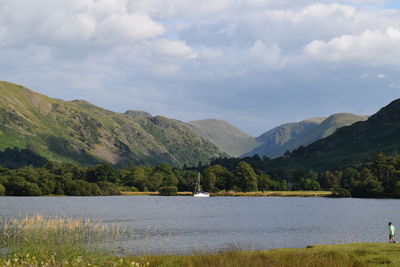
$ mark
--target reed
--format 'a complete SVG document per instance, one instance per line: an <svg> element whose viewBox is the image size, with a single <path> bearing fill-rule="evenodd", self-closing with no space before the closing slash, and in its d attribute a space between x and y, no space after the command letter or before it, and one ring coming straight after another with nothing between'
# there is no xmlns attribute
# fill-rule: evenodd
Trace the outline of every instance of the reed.
<svg viewBox="0 0 400 267"><path fill-rule="evenodd" d="M88 218L71 218L58 216L48 217L38 214L30 217L5 219L0 222L0 243L6 246L19 246L34 243L53 245L87 243L108 240L115 240L122 237L127 231L127 229L118 225L109 226L92 220Z"/></svg>
<svg viewBox="0 0 400 267"><path fill-rule="evenodd" d="M134 233L125 227L118 225L107 225L88 219L56 216L48 217L37 214L37 215L18 218L3 219L0 223L0 245L1 257L0 266L60 266L67 266L66 262L72 266L85 266L80 264L84 262L91 264L96 261L112 256L112 253L98 244L110 244L111 249L113 242L123 238L129 238L133 237ZM32 264L25 264L30 261ZM14 265L7 265L9 263Z"/></svg>
<svg viewBox="0 0 400 267"><path fill-rule="evenodd" d="M234 244L219 252L208 251L204 252L195 252L191 255L161 255L157 256L147 255L118 257L112 251L101 249L95 245L98 241L107 242L121 238L126 238L133 233L121 226L110 226L88 219L63 217L59 216L50 217L36 215L29 217L14 219L2 219L0 223L0 266L25 267L36 266L47 267L54 266L73 267L90 266L141 267L172 266L204 266L221 267L230 266L234 267L257 266L287 267L306 266L350 266L354 267L375 266L400 266L400 256L398 252L400 248L398 244L362 243L357 244L314 246L301 249L283 249L249 252L237 250L247 249L246 244Z"/></svg>

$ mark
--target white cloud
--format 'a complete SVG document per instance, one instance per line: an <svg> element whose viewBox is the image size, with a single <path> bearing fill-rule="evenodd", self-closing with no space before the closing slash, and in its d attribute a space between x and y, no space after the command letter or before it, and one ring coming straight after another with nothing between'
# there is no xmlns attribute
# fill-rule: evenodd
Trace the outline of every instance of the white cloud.
<svg viewBox="0 0 400 267"><path fill-rule="evenodd" d="M282 55L282 51L276 44L268 45L264 44L261 40L257 40L252 47L248 50L249 56L249 60L250 60L249 64L256 63L260 64L261 67L268 68L280 68L285 65L287 60Z"/></svg>
<svg viewBox="0 0 400 267"><path fill-rule="evenodd" d="M244 113L241 118L260 116L255 121L264 121L266 125L258 125L265 129L279 118L283 118L288 109L277 106L281 99L285 99L297 115L296 104L302 102L312 116L321 115L314 112L316 102L324 110L329 106L320 101L306 102L310 99L321 99L350 93L346 88L358 88L358 83L362 83L363 94L371 96L375 86L382 83L398 85L391 77L398 77L400 20L400 10L386 10L378 6L383 0L202 0L0 0L0 79L23 83L28 86L35 85L32 89L53 88L55 93L50 96L85 98L118 110L122 104L107 104L110 99L117 99L125 104L125 108L144 108L151 112L165 115L178 114L188 114L181 103L195 103L192 114L200 114L211 117L213 112L221 112L220 116L227 119L234 114ZM266 119L261 115L266 108L277 111ZM341 112L340 108L330 104L334 112ZM113 97L127 94L133 97ZM253 110L245 106L250 102ZM174 100L167 99L173 93ZM358 104L350 103L349 108Z"/></svg>
<svg viewBox="0 0 400 267"><path fill-rule="evenodd" d="M226 11L232 8L236 4L236 0L204 0L200 1L194 0L177 0L173 1L155 0L136 0L130 2L130 9L133 10L149 13L150 15L161 18L170 18L175 16L201 19L206 17L211 18L216 14L221 17L222 13L218 13ZM216 19L218 17L213 17Z"/></svg>
<svg viewBox="0 0 400 267"><path fill-rule="evenodd" d="M86 14L79 14L67 16L63 14L57 14L55 13L44 21L38 31L38 35L44 40L52 44L61 44L65 42L72 43L79 43L88 41L95 35L96 31L96 21L91 17Z"/></svg>
<svg viewBox="0 0 400 267"><path fill-rule="evenodd" d="M288 9L274 10L267 13L270 16L275 19L283 20L287 20L296 23L302 23L306 22L310 20L331 18L335 18L339 17L344 18L351 18L355 16L356 8L351 6L345 5L333 4L327 5L319 3L317 4L313 4L302 9L293 11Z"/></svg>
<svg viewBox="0 0 400 267"><path fill-rule="evenodd" d="M163 35L166 31L165 27L161 24L153 20L148 16L144 14L135 13L131 15L127 14L118 15L114 15L99 23L98 28L98 33L97 40L102 43L109 44L117 44L134 42L141 41Z"/></svg>
<svg viewBox="0 0 400 267"><path fill-rule="evenodd" d="M306 53L315 59L330 62L348 62L358 64L383 65L400 63L400 50L398 49L400 46L400 28L394 27L389 27L384 30L366 30L358 35L343 35L328 41L316 40L308 44L305 48Z"/></svg>
<svg viewBox="0 0 400 267"><path fill-rule="evenodd" d="M178 58L187 59L195 59L199 56L198 55L192 48L188 47L186 43L182 41L165 40L161 39L154 42L152 45L154 49L157 53L158 55L163 56Z"/></svg>

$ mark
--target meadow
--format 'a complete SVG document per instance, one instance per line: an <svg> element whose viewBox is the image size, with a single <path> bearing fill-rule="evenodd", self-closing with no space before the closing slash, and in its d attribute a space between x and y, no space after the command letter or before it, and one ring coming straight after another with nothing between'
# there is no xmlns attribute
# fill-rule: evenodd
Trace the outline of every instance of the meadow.
<svg viewBox="0 0 400 267"><path fill-rule="evenodd" d="M47 217L40 215L36 215L17 219L2 219L0 225L0 241L1 247L0 266L117 266L234 266L361 266L400 266L400 244L372 243L361 243L341 245L326 245L310 246L306 248L292 249L279 249L264 251L240 251L240 246L234 245L220 251L195 251L190 255L144 255L136 256L124 255L123 248L109 246L107 250L97 244L107 242L111 244L121 238L126 238L132 235L132 231L119 225L112 226L82 218L54 217Z"/></svg>

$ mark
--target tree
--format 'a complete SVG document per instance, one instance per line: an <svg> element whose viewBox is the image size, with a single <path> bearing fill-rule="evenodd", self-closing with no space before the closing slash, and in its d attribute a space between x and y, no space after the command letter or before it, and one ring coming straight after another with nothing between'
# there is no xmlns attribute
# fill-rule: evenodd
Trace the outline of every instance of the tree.
<svg viewBox="0 0 400 267"><path fill-rule="evenodd" d="M361 172L359 179L353 181L352 188L353 188L351 194L356 197L378 197L382 196L383 191L383 187L381 182L379 181L378 180L368 168L364 168Z"/></svg>
<svg viewBox="0 0 400 267"><path fill-rule="evenodd" d="M108 196L115 195L119 195L121 194L119 190L115 184L108 182L96 182L97 186L100 188L102 196L103 195Z"/></svg>
<svg viewBox="0 0 400 267"><path fill-rule="evenodd" d="M36 184L22 180L17 180L19 181L15 181L9 182L6 186L6 194L10 196L41 196L42 192L37 184Z"/></svg>
<svg viewBox="0 0 400 267"><path fill-rule="evenodd" d="M316 191L320 190L320 183L319 185L318 181L307 178L305 179L304 180L304 187L303 185L304 190L309 191Z"/></svg>
<svg viewBox="0 0 400 267"><path fill-rule="evenodd" d="M1 184L0 185L0 196L4 196L6 191L5 187Z"/></svg>
<svg viewBox="0 0 400 267"><path fill-rule="evenodd" d="M312 191L316 191L320 190L320 184L315 180L307 178L301 178L298 182L294 184L293 190L299 190Z"/></svg>
<svg viewBox="0 0 400 267"><path fill-rule="evenodd" d="M137 188L141 191L145 191L144 190L148 184L148 180L151 175L153 172L153 168L149 166L136 166L130 168L126 170L120 171L121 177L121 181L123 185L132 187L133 186Z"/></svg>
<svg viewBox="0 0 400 267"><path fill-rule="evenodd" d="M235 174L236 183L239 188L243 191L246 192L253 191L257 191L257 176L252 167L247 163L243 161L241 161L235 169L234 176Z"/></svg>
<svg viewBox="0 0 400 267"><path fill-rule="evenodd" d="M400 181L398 181L395 183L394 192L394 196L398 198L400 198Z"/></svg>
<svg viewBox="0 0 400 267"><path fill-rule="evenodd" d="M174 169L174 173L178 180L178 186L177 184L178 190L179 191L193 191L195 187L197 178L197 174L198 172L194 170L186 170Z"/></svg>
<svg viewBox="0 0 400 267"><path fill-rule="evenodd" d="M262 174L258 175L258 190L260 190L264 192L264 190L271 190L272 181L270 176L266 174Z"/></svg>
<svg viewBox="0 0 400 267"><path fill-rule="evenodd" d="M359 179L360 175L360 174L356 169L349 167L343 171L343 173L341 183L341 187L351 190L354 179L355 180Z"/></svg>
<svg viewBox="0 0 400 267"><path fill-rule="evenodd" d="M162 174L161 175L162 179L161 182L161 186L175 186L178 184L178 180L175 175L172 169L169 165L165 163L162 163L156 167L154 171L156 173Z"/></svg>
<svg viewBox="0 0 400 267"><path fill-rule="evenodd" d="M209 167L204 171L204 175L202 181L203 186L206 191L216 191L225 189L226 190L230 189L232 182L232 173L230 172L224 167L218 164Z"/></svg>
<svg viewBox="0 0 400 267"><path fill-rule="evenodd" d="M177 187L175 186L163 186L159 188L159 191L160 195L167 196L173 196L177 194Z"/></svg>
<svg viewBox="0 0 400 267"><path fill-rule="evenodd" d="M378 180L382 182L383 187L386 194L390 194L394 192L395 182L396 184L396 178L394 174L395 172L395 161L393 158L386 156L382 153L379 153L373 158L371 166L371 169L373 173Z"/></svg>
<svg viewBox="0 0 400 267"><path fill-rule="evenodd" d="M118 171L110 164L102 164L97 166L96 166L89 169L87 173L87 181L92 182L101 182L99 181L105 182L109 182L117 184L120 182L119 175Z"/></svg>
<svg viewBox="0 0 400 267"><path fill-rule="evenodd" d="M325 171L322 176L320 182L321 180L321 185L325 188L338 188L340 187L341 177L341 173L337 172L333 173L329 171Z"/></svg>
<svg viewBox="0 0 400 267"><path fill-rule="evenodd" d="M78 196L100 196L101 192L100 188L96 184L87 182L88 181L80 180L67 180L67 184L65 186L64 191L67 195Z"/></svg>

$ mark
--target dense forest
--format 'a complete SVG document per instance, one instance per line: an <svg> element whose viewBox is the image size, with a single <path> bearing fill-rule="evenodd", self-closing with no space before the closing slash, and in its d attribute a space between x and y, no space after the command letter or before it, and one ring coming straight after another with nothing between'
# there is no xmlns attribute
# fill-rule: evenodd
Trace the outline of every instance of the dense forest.
<svg viewBox="0 0 400 267"><path fill-rule="evenodd" d="M248 192L252 191L317 190L324 189L334 191L334 196L343 197L400 197L400 156L388 156L381 153L375 155L357 166L348 166L341 169L319 172L301 167L290 169L268 169L270 159L266 157L261 158L257 155L244 158L219 158L212 160L210 165L204 166L200 163L196 168L182 168L172 167L166 163L162 163L156 166L137 166L133 165L124 169L118 169L110 164L102 164L94 166L85 166L74 163L61 163L49 162L39 158L31 157L31 162L27 159L35 153L27 149L8 149L0 153L0 162L24 159L29 166L10 168L0 167L0 195L21 196L60 195L87 196L110 195L118 195L122 191L158 191L163 195L174 195L178 191L193 191L198 171L202 174L202 187L209 192L228 191Z"/></svg>

